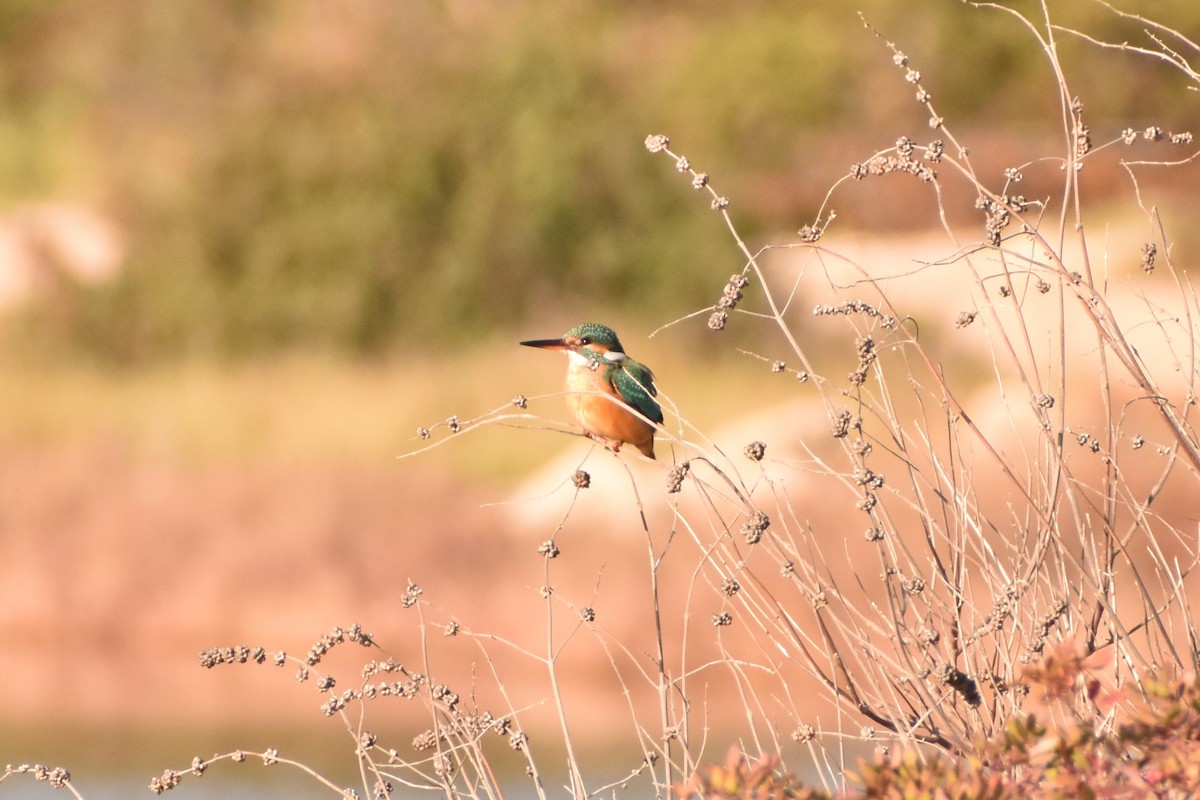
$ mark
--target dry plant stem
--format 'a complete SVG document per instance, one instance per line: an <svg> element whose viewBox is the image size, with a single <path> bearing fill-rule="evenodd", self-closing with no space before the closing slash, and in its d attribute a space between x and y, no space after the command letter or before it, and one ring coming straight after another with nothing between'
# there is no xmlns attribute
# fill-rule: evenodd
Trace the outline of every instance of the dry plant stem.
<svg viewBox="0 0 1200 800"><path fill-rule="evenodd" d="M447 757L443 751L443 737L441 733L441 721L438 711L438 703L432 692L432 679L425 684L424 690L428 695L428 708L430 712L431 728L434 734L435 755L438 760ZM433 674L429 659L428 632L422 604L417 602L416 607L418 612L421 647L422 668L426 677ZM450 776L431 778L431 783L438 785L449 800L454 799L453 780Z"/></svg>
<svg viewBox="0 0 1200 800"><path fill-rule="evenodd" d="M699 765L693 760L691 748L691 733L692 717L689 698L690 694L688 682L690 677L687 661L691 628L691 610L695 585L694 581L689 583L683 607L684 611L681 621L680 665L675 687L681 700L680 722L678 726L682 752L682 774L693 774ZM678 502L674 500L671 504L673 515L673 520L670 533L672 540L678 532L681 523L694 540L699 544L699 539L690 521L680 512ZM694 474L692 480L698 480Z"/></svg>
<svg viewBox="0 0 1200 800"><path fill-rule="evenodd" d="M820 671L823 681L867 718L894 732L903 733L904 729L895 722L875 709L860 695L823 617L817 615L826 644L826 648L833 654L834 674L837 679ZM917 352L930 374L936 378L944 399L949 402L960 420L968 426L1012 483L1025 497L1032 507L1038 505L1023 483L1011 470L1008 464L971 420L960 403L955 398L939 369L935 366L922 348L918 347ZM918 739L951 749L950 740L936 729L926 734L914 734ZM772 309L773 315L779 328L786 330L787 326L779 311L769 287L764 281L764 295ZM1048 517L1045 524L1049 530L1053 526Z"/></svg>
<svg viewBox="0 0 1200 800"><path fill-rule="evenodd" d="M1129 343L1103 295L1088 286L1076 287L1075 294L1080 307L1096 329L1099 339L1117 358L1148 399L1152 400L1193 468L1200 472L1200 444L1188 428L1185 419L1179 417L1178 413L1152 377L1138 353ZM1075 285L1070 272L1053 247L1017 209L1010 209L1014 219L1026 226L1029 236L1041 246L1054 269L1067 285Z"/></svg>
<svg viewBox="0 0 1200 800"><path fill-rule="evenodd" d="M801 234L799 270L780 276L769 244L752 253L706 175L692 171L694 189L707 189L736 245L741 278L756 278L762 305L737 309L741 282L710 310L782 333L781 352L803 365L806 387L835 422L834 438L748 469L677 413L679 435L669 440L690 455L668 475L669 494L688 486L687 505L669 497L671 525L652 534L635 476L623 459L646 540L655 644L644 653L610 635L553 590L550 556L544 561L545 639L530 652L497 635L471 633L517 718L485 643L498 642L545 666L575 798L600 797L644 772L664 800L678 777L694 773L706 752L709 707L696 697L718 681L740 708L722 718L749 747L780 750L784 719L801 720L807 705L789 683L795 674L812 675L834 702L836 756L808 725L795 729L828 786L838 783L847 740L928 743L954 754L1003 729L1021 713L1020 669L1060 638L1079 636L1087 650L1113 649L1111 680L1135 685L1154 663L1200 664L1191 612L1200 546L1159 498L1173 475L1197 480L1200 452L1189 405L1195 392L1196 296L1185 275L1175 270L1162 221L1142 200L1133 162L1124 164L1184 303L1185 322L1144 296L1151 333L1162 338L1185 379L1186 402L1154 362L1142 361L1109 278L1108 256L1087 233L1078 171L1088 160L1083 110L1069 90L1046 0L1033 19L995 3L972 3L1013 14L1039 44L1055 81L1064 154L1030 162L1064 168L1051 197L1038 201L1009 198L1009 172L1000 193L991 192L910 71L932 125L958 152L943 156L941 139L923 152L988 209L988 239L964 247L948 222L951 193L932 175L936 217L955 250L953 257L882 277L817 243L810 225ZM645 761L621 780L588 791L569 728L562 656L583 629L593 633L620 684ZM952 266L967 291L969 316L982 342L985 382L1000 393L1001 410L976 422L964 412L974 387L944 357L938 335L921 337L915 319L903 316L894 280ZM398 767L404 786L442 792L449 799L502 797L481 743L428 681L418 692L431 714L435 757ZM843 307L844 331L856 336L860 365L847 384L817 372L796 333L798 306L819 270L833 294L869 287ZM822 501L849 497L871 543L863 552L835 525L833 540L776 470L788 467L832 490ZM422 447L419 453L489 424L548 427L537 417L498 408L472 420L438 422L452 433ZM1153 432L1164 462L1146 470L1127 444L1143 403L1154 403ZM713 610L717 656L697 658L696 612ZM1116 713L1096 715L1083 696L1068 712L1106 732L1120 724ZM362 785L392 777L365 744L358 753ZM1080 347L1096 373L1082 391L1067 370ZM671 586L666 560L679 533L672 560L692 558L686 586ZM1179 66L1190 51L1155 29L1161 57ZM365 707L354 717L338 709L353 739L364 740ZM554 597L582 619L565 631L555 615ZM1069 449L1080 424L1097 462ZM420 633L426 675L430 675L430 636L421 610ZM913 151L908 137L876 156L895 160ZM1141 396L1118 408L1127 371ZM574 520L578 489L550 542ZM529 750L519 739L541 799L546 797ZM1082 334L1069 327L1078 306L1089 322ZM1037 333L1034 313L1044 313L1052 338ZM762 462L765 444L754 441L745 457ZM682 173L687 162L657 140ZM1047 300L1033 307L1034 286ZM897 66L908 60L890 44ZM1187 345L1171 343L1182 327Z"/></svg>
<svg viewBox="0 0 1200 800"><path fill-rule="evenodd" d="M1166 649L1182 663L1169 641L1167 608L1186 608L1179 581L1165 576L1188 573L1184 568L1168 569L1146 511L1172 471L1173 458L1141 502L1122 481L1121 428L1114 402L1110 350L1156 404L1176 439L1171 449L1196 465L1197 446L1187 421L1188 409L1168 404L1107 305L1107 277L1094 272L1081 204L1078 171L1084 156L1074 148L1088 134L1060 66L1047 4L1042 2L1040 27L1017 15L1043 47L1057 82L1066 155L1055 244L1041 223L985 188L959 145L960 159L946 158L992 205L1005 209L1025 229L989 250L1000 261L1007 300L1018 321L1013 338L984 292L986 284L967 248L958 248L973 277L978 307L987 314L997 385L1005 385L1001 364L1012 365L1041 424L1039 451L1026 451L1030 473L1022 475L966 413L936 359L912 337L903 342L936 383L930 392L948 412L941 416L948 446L944 462L929 435L931 413L913 440L901 425L879 363L873 367L881 395L867 398L859 387L847 393L858 405L858 415L887 430L887 441L858 425L860 434L899 458L907 470L911 499L894 495L918 513L930 565L946 586L952 662L964 658L971 674L1013 675L1018 665L1014 657L1024 638L1037 633L1032 620L1018 618L988 634L977 622L967 627L966 615L983 616L967 582L968 575L981 574L996 598L1008 591L1014 604L1030 593L1030 607L1070 598L1078 606L1090 601L1092 613L1078 616L1089 649L1115 644L1131 664L1147 655L1127 645L1133 632L1156 627ZM819 609L816 619L824 641L818 649L831 658L828 671L817 664L794 625L791 637L825 684L862 713L877 711L880 725L894 724L906 715L885 709L906 709L919 726L953 737L976 724L961 707L950 716L940 714L954 695L944 688L940 698L900 685L892 675L916 673L915 651L905 644L916 632L907 621L911 604L896 581L884 581L889 608L878 610L878 622L865 619L866 627L845 632L871 656L857 666L878 695L866 696L832 627L843 624ZM1064 440L1069 412L1067 382L1069 296L1075 298L1093 324L1099 357L1096 389L1105 421L1102 436L1092 438L1105 461L1098 481L1089 485L1069 466ZM978 517L980 502L973 491L971 454L959 459L966 430L1026 505L1012 507L1012 528L1035 533L994 553L987 536L1000 533L1002 521ZM1042 269L1057 273L1057 339L1042 367L1021 305L1014 275L1035 275ZM768 282L759 258L768 248L751 253L733 225L725 200L703 181L759 284L770 313L741 313L773 320L803 364L809 364L784 318L796 298L800 279L793 280L782 298ZM1124 559L1145 613L1132 629L1116 616L1118 558ZM1129 540L1141 530L1149 537L1165 599L1158 601L1150 590L1154 575L1143 575L1128 549ZM920 574L920 558L902 539L879 551L884 572ZM998 695L978 701L991 729L1002 725L1013 708ZM1082 257L1081 277L1072 276L1060 255L1073 232ZM885 504L867 511L879 530L898 530ZM1044 251L1046 264L1010 249L1017 237L1027 237L1031 252ZM881 660L875 639L897 640L896 662ZM940 189L935 183L939 220L953 240ZM1118 535L1118 518L1124 508L1135 512L1126 534ZM1075 549L1062 537L1064 521L1074 519ZM821 398L832 412L837 405L820 379ZM947 532L948 557L944 556L935 518ZM994 638L994 647L978 647L981 634ZM781 604L778 618L785 626L793 623ZM704 563L718 554L702 546ZM687 161L668 151L682 171ZM851 453L853 463L865 469L866 461ZM1105 624L1111 633L1108 642L1100 642ZM1011 559L1016 575L1001 569ZM924 408L924 390L914 393ZM820 255L824 248L802 244ZM1047 204L1035 203L1043 217ZM898 65L907 60L895 50ZM1192 308L1186 308L1190 333ZM1190 640L1195 629L1185 622Z"/></svg>
<svg viewBox="0 0 1200 800"><path fill-rule="evenodd" d="M761 284L765 286L766 282L764 276L759 267L756 254L751 252L748 246L738 232L727 209L722 206L719 211L726 226L734 240L737 247L745 257L749 266L753 269ZM779 327L792 349L801 360L806 370L814 371L790 329L786 325L781 323ZM767 297L774 318L781 321L781 315L773 297ZM662 151L679 161L680 156L665 146ZM706 189L715 200L719 197L710 184ZM693 170L689 170L695 177L697 173ZM763 253L765 249L759 249L759 253Z"/></svg>
<svg viewBox="0 0 1200 800"><path fill-rule="evenodd" d="M658 675L646 671L643 654L633 652L629 647L615 637L597 636L597 641L604 651L614 674L622 688L622 693L628 706L635 732L645 754L657 752L665 758L666 754L663 740L648 733L645 726L640 723L637 709L629 684L613 650L613 644L617 647L641 679L652 686L657 685ZM641 766L632 774L638 774L649 769L657 787L659 779L653 775L653 768L649 759L644 759ZM593 796L598 795L604 788L593 791ZM680 764L679 771L687 771Z"/></svg>
<svg viewBox="0 0 1200 800"><path fill-rule="evenodd" d="M16 775L24 774L28 774L39 765L21 765L29 769L23 769L19 767L13 767L10 763L2 774L0 772L0 784ZM56 781L52 786L54 788L64 788L77 800L84 800L83 796L74 786L69 777L65 777ZM35 780L42 780L43 778L34 777Z"/></svg>
<svg viewBox="0 0 1200 800"><path fill-rule="evenodd" d="M1112 350L1147 397L1152 400L1194 469L1200 470L1200 447L1186 424L1147 371L1144 364L1134 348L1129 344L1103 297L1096 293L1085 295L1078 293L1081 304L1096 327L1104 344ZM1057 257L1051 254L1054 265L1062 274L1068 275L1067 269ZM1035 234L1040 241L1041 237Z"/></svg>
<svg viewBox="0 0 1200 800"><path fill-rule="evenodd" d="M528 413L517 414L511 413L501 413L510 406L503 406L492 411L474 418L460 422L459 430L450 437L434 440L427 444L396 456L396 460L403 460L420 455L442 446L451 440L493 425L510 425L514 427L526 427L521 425L512 425L513 421L537 423L537 427L548 427L559 432L579 435L578 430L564 426L547 426L545 420L537 415ZM430 438L434 429L447 423L439 423L422 430L425 438ZM565 393L554 394L528 398L532 401L565 395Z"/></svg>
<svg viewBox="0 0 1200 800"><path fill-rule="evenodd" d="M231 752L214 756L202 761L202 769L219 762L224 761L240 763L249 757L260 759L267 765L285 765L293 767L306 774L325 787L343 797L350 797L345 788L337 785L304 763L279 756L272 752L258 752L246 750L236 750ZM194 768L179 771L178 775L191 774L197 774Z"/></svg>
<svg viewBox="0 0 1200 800"><path fill-rule="evenodd" d="M573 796L581 800L588 796L579 762L575 754L566 714L565 704L558 678L557 662L559 652L554 640L554 622L553 593L551 589L549 559L547 559L544 568L545 585L547 590L544 604L546 616L546 655L544 659L547 669L551 691L566 751L571 783L571 789Z"/></svg>
<svg viewBox="0 0 1200 800"><path fill-rule="evenodd" d="M1105 553L1098 561L1102 581L1093 616L1088 626L1088 640L1090 647L1096 647L1096 638L1103 612L1111 602L1112 586L1111 576L1117 551L1124 550L1124 543L1118 543L1112 527L1117 507L1118 477L1116 454L1117 431L1112 422L1114 416L1106 373L1102 371L1101 388L1109 425L1106 430L1106 450L1112 455L1106 463L1104 486L1105 507L1102 513ZM1102 296L1098 294L1085 298L1098 306L1100 313L1094 317L1101 346L1101 370L1107 370L1104 358L1105 344L1113 349L1156 402L1168 424L1176 435L1175 452L1181 447L1195 462L1195 442L1176 417L1174 410L1162 397L1150 380L1135 352L1128 347ZM1086 241L1083 237L1083 226L1078 201L1078 188L1075 169L1071 168L1071 196L1076 215L1076 229L1080 237L1088 273L1087 286L1095 285L1086 256ZM1157 494L1170 469L1169 464L1156 488L1151 489L1150 498ZM1188 331L1192 329L1190 304L1185 304L1189 320ZM1194 347L1194 336L1188 336L1189 348ZM1189 385L1195 375L1188 369ZM1139 579L1136 583L1144 591L1144 582ZM1069 166L1074 167L1073 159L1068 159ZM1059 261L1055 266L1065 272ZM1147 603L1148 611L1154 604Z"/></svg>
<svg viewBox="0 0 1200 800"><path fill-rule="evenodd" d="M1102 41L1077 30L1057 25L1053 26L1055 30L1074 36L1104 48L1140 54L1164 61L1180 71L1192 82L1200 85L1200 73L1189 63L1188 58L1175 48L1166 44L1166 39L1177 39L1181 47L1193 52L1193 58L1200 57L1200 45L1184 36L1180 32L1137 14L1126 12L1116 8L1104 0L1093 0L1120 18L1133 20L1149 29L1142 32L1158 46L1159 51L1125 42L1117 43Z"/></svg>
<svg viewBox="0 0 1200 800"><path fill-rule="evenodd" d="M1064 132L1069 135L1063 147L1067 154L1066 167L1067 187L1063 198L1069 198L1069 203L1065 202L1062 210L1065 215L1069 206L1074 215L1074 225L1083 260L1085 280L1088 286L1095 286L1095 276L1092 270L1080 203L1079 175L1080 159L1075 144L1084 133L1079 113L1072 111L1072 97L1057 57L1054 30L1046 4L1044 0L1041 5L1047 37L1041 41L1056 75L1064 122ZM1116 451L1114 445L1114 433L1110 424L1106 430L1106 451L1114 455L1106 462L1104 485L1105 507L1103 513L1104 555L1101 570L1102 581L1092 617L1087 628L1086 640L1089 650L1094 650L1097 632L1102 621L1106 605L1111 602L1113 589L1112 574L1116 553L1113 528L1116 512ZM1103 338L1097 330L1098 355L1100 363L1100 376L1099 381L1106 420L1113 420L1113 404L1108 373L1107 352ZM1065 374L1065 347L1060 340L1061 373ZM1065 234L1065 218L1059 228ZM1060 331L1060 339L1065 336L1065 325ZM1034 35L1041 39L1040 34L1034 30Z"/></svg>
<svg viewBox="0 0 1200 800"><path fill-rule="evenodd" d="M483 644L484 640L499 641L515 651L519 652L535 660L541 660L534 654L530 653L512 642L488 635L478 634L466 634L472 636L495 680L497 688L509 709L509 717L515 720L518 716L518 712L506 687L491 655ZM529 747L521 747L521 752L525 756L528 772L533 781L533 785L539 800L547 800L543 781Z"/></svg>
<svg viewBox="0 0 1200 800"><path fill-rule="evenodd" d="M364 750L356 746L356 750L359 756L357 762L361 784L365 792L369 790L371 785L368 776L368 768L378 783L382 784L385 780L384 776L379 770L373 758ZM347 727L347 731L356 745L362 740L363 726L365 719L365 705L360 702L358 710L358 725L353 727L349 723L345 709L338 713Z"/></svg>
<svg viewBox="0 0 1200 800"><path fill-rule="evenodd" d="M785 623L785 629L794 643L805 657L812 673L839 696L851 703L854 708L872 721L898 734L907 735L941 746L949 747L949 739L935 731L925 734L909 731L875 708L860 694L855 681L846 667L840 648L825 622L824 616L819 612L817 616L824 642L822 650L831 657L829 671L818 663L787 613L784 605L759 584L753 573L747 573L747 578L754 583L755 588L766 596L775 610L776 617ZM709 500L710 510L716 511Z"/></svg>
<svg viewBox="0 0 1200 800"><path fill-rule="evenodd" d="M660 555L655 553L654 544L641 500L631 472L629 474L630 482L635 498L647 544L650 573L652 606L654 620L656 649L655 659L660 715L660 734L663 739L663 775L658 789L661 799L668 800L672 784L672 766L671 743L666 737L666 733L671 724L670 701L671 681L667 673L659 578L659 570L674 538L672 532Z"/></svg>

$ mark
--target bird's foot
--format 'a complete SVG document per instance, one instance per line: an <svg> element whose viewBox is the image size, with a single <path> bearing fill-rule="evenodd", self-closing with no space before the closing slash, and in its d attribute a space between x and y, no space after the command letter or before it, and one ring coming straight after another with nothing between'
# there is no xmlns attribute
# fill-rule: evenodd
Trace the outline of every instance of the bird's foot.
<svg viewBox="0 0 1200 800"><path fill-rule="evenodd" d="M585 436L604 445L604 447L614 453L619 453L624 441L617 439L610 439L600 436L589 431L583 431Z"/></svg>

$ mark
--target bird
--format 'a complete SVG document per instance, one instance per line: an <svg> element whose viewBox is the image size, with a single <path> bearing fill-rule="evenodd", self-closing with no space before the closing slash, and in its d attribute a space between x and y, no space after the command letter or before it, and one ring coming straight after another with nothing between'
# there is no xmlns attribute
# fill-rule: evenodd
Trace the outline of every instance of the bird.
<svg viewBox="0 0 1200 800"><path fill-rule="evenodd" d="M584 323L574 327L558 338L521 341L520 345L566 352L569 361L566 379L568 403L576 419L590 438L604 440L612 452L618 452L622 444L630 443L649 459L655 459L654 445L655 425L663 422L662 410L655 398L658 392L652 371L645 365L628 356L613 329L597 323Z"/></svg>

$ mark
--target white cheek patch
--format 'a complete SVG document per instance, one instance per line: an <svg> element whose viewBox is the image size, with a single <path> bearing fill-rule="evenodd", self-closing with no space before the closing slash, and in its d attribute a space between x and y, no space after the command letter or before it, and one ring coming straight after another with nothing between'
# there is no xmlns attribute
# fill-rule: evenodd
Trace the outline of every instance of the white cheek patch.
<svg viewBox="0 0 1200 800"><path fill-rule="evenodd" d="M617 363L624 361L627 357L625 353L614 351L608 351L603 354L604 359L610 362Z"/></svg>
<svg viewBox="0 0 1200 800"><path fill-rule="evenodd" d="M574 350L567 350L566 352L571 364L575 366L586 367L592 363L592 359Z"/></svg>

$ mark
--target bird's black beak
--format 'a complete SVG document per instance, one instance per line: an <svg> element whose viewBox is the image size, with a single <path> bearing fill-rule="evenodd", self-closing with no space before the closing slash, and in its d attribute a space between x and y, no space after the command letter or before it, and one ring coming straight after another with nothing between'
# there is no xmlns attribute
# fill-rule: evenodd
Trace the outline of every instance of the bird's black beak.
<svg viewBox="0 0 1200 800"><path fill-rule="evenodd" d="M551 339L528 340L520 342L521 345L526 346L547 349L563 350L568 348L567 342L561 338Z"/></svg>

